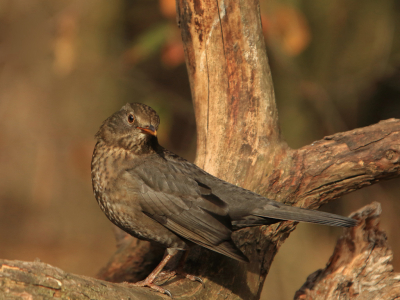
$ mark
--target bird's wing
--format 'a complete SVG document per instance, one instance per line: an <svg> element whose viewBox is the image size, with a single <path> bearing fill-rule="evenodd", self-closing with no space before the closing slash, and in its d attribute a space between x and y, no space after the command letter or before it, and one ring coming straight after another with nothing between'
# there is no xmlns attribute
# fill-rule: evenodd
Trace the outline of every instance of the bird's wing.
<svg viewBox="0 0 400 300"><path fill-rule="evenodd" d="M164 155L171 164L179 166L182 170L188 174L192 174L192 178L208 186L213 190L213 194L217 196L229 205L229 213L233 226L234 230L245 227L251 226L268 225L284 220L288 220L315 223L333 226L351 227L357 224L356 220L338 215L319 211L290 206L269 199L250 191L226 182L207 173L191 163L168 151L164 151Z"/></svg>
<svg viewBox="0 0 400 300"><path fill-rule="evenodd" d="M213 194L210 188L186 175L175 165L162 161L152 160L151 163L143 163L128 171L133 180L139 185L140 204L143 212L172 231L188 240L215 251L239 260L246 261L248 260L236 247L231 239L232 229L228 206L223 201Z"/></svg>

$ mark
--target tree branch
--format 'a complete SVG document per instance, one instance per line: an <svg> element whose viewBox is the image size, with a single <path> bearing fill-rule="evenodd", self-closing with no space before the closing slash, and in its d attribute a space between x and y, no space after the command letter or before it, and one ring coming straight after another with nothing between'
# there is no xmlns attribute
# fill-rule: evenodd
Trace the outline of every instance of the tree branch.
<svg viewBox="0 0 400 300"><path fill-rule="evenodd" d="M387 244L385 232L379 230L379 219L381 211L381 205L375 202L352 214L352 217L360 220L359 226L353 228L345 229L343 236L339 239L334 252L325 269L316 271L307 278L307 281L296 294L295 299L309 300L354 299L396 299L400 297L400 273L393 273L393 267L391 263L393 255Z"/></svg>
<svg viewBox="0 0 400 300"><path fill-rule="evenodd" d="M400 168L400 120L390 119L370 126L332 135L297 150L291 150L285 157L273 158L276 165L275 171L265 176L259 184L267 193L271 197L278 195L278 199L285 202L292 203L300 201L300 205L304 207L315 208L331 200L353 191L372 184L384 179L388 179L399 176Z"/></svg>
<svg viewBox="0 0 400 300"><path fill-rule="evenodd" d="M103 281L92 278L67 273L58 268L52 266L41 262L28 262L0 260L0 295L2 299L51 299L55 298L62 299L72 299L76 300L85 299L109 300L111 294L113 299L130 299L134 300L147 299L165 299L161 294L157 294L148 289L134 288L128 287L123 284L117 284Z"/></svg>

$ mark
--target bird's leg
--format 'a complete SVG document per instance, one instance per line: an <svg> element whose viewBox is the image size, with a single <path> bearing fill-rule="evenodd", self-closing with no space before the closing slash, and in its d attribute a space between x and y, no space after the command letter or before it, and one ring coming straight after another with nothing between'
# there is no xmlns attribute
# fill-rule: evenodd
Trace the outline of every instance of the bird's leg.
<svg viewBox="0 0 400 300"><path fill-rule="evenodd" d="M192 281L197 281L203 284L203 280L201 278L187 273L183 270L185 262L189 254L189 250L187 250L182 256L176 269L176 270L171 271L167 271L163 272L164 274L169 276L171 277L177 275L183 276L188 279Z"/></svg>
<svg viewBox="0 0 400 300"><path fill-rule="evenodd" d="M161 287L153 283L158 274L159 274L168 262L178 253L178 249L172 249L168 248L167 250L167 254L154 270L143 280L135 283L127 283L131 286L135 286L142 287L146 286L159 292L169 295L170 297L172 296L170 292L168 290Z"/></svg>

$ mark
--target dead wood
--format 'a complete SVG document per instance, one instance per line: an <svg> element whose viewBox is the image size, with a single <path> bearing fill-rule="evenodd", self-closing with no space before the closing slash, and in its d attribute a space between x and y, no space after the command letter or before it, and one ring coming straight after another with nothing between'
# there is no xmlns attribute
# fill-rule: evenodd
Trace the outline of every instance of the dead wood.
<svg viewBox="0 0 400 300"><path fill-rule="evenodd" d="M393 266L390 264L393 258L393 254L388 245L385 233L379 229L379 219L381 211L380 204L375 202L352 214L352 217L361 221L357 227L346 229L342 237L339 239L334 252L325 269L316 271L307 278L307 281L296 294L295 299L302 300L311 299L315 300L346 299L396 299L400 297L400 274L393 272Z"/></svg>

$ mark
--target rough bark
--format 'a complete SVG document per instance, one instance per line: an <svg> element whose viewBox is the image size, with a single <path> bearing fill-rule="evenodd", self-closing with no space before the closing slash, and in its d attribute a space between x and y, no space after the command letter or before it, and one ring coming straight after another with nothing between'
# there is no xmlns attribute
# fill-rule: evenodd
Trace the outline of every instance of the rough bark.
<svg viewBox="0 0 400 300"><path fill-rule="evenodd" d="M317 271L309 276L306 283L296 294L295 299L397 299L400 295L400 273L393 273L393 266L391 265L392 253L387 244L385 233L379 230L379 217L381 212L380 203L374 203L361 209L351 216L360 221L356 227L345 230L343 236L339 239L334 252L325 269ZM118 284L67 273L57 268L41 262L27 262L0 260L0 299L103 299L168 299L169 297L144 288L129 287L126 283ZM218 289L210 289L199 284L184 280L173 280L167 286L173 293L175 299L219 299L222 292L228 299L238 296L234 294L227 294L223 283L236 276L232 275L221 278L221 272L214 271L209 278L205 278L205 286L209 285L212 280L219 281L222 286ZM219 266L214 260L214 266Z"/></svg>
<svg viewBox="0 0 400 300"><path fill-rule="evenodd" d="M96 299L100 300L119 299L162 299L162 297L152 298L154 293L147 289L140 289L128 288L122 284L117 284L103 281L92 278L67 273L58 268L52 266L41 262L29 262L0 260L0 299L14 300L27 299L72 299L76 300L85 299Z"/></svg>
<svg viewBox="0 0 400 300"><path fill-rule="evenodd" d="M182 33L198 128L198 151L196 161L198 165L214 175L274 199L299 206L315 208L330 200L383 179L399 176L400 120L388 120L371 126L333 135L297 150L290 149L280 137L277 114L271 77L266 54L257 0L197 0L193 1L177 0L178 18ZM234 234L234 241L252 261L247 265L200 248L192 250L186 265L186 271L202 278L205 286L177 277L165 284L177 299L257 299L274 256L281 245L295 227L293 222L284 222L272 226L240 230ZM0 270L1 292L25 295L39 295L45 291L66 298L73 293L79 294L98 299L131 297L145 297L149 299L160 299L166 296L140 288L129 288L121 284L113 284L65 273L53 267L37 263L8 262L4 261ZM145 272L156 259L157 255L149 245L129 238L101 272L100 277L111 281L138 280L144 277ZM58 280L62 285L50 286L51 278ZM74 291L70 290L70 281L75 284Z"/></svg>
<svg viewBox="0 0 400 300"><path fill-rule="evenodd" d="M396 299L400 298L400 273L393 273L393 267L391 264L393 257L392 251L388 247L385 233L379 229L379 219L381 211L380 204L376 202L351 215L353 218L361 220L357 227L346 229L343 235L339 240L337 244L334 252L325 269L316 271L307 278L307 281L296 294L295 299L299 300L314 299L312 300L349 299L366 299L370 300L375 299Z"/></svg>
<svg viewBox="0 0 400 300"><path fill-rule="evenodd" d="M106 266L103 267L99 272L97 276L100 279L113 282L135 282L144 279L157 265L162 260L165 249L156 246L148 242L136 239L129 235L126 235L123 240L119 243L117 251L113 255ZM123 231L116 227L118 230Z"/></svg>

